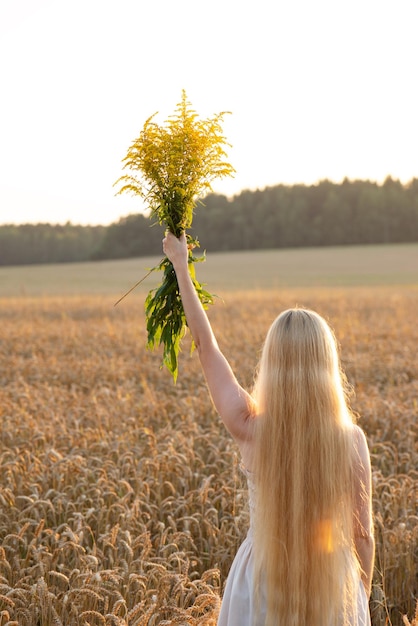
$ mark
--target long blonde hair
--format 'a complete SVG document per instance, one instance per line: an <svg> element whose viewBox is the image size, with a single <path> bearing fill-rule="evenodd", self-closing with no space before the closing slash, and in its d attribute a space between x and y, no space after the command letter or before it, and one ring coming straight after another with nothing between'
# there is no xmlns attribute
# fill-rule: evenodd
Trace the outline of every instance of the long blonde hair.
<svg viewBox="0 0 418 626"><path fill-rule="evenodd" d="M267 596L267 625L302 626L333 626L350 622L357 607L358 565L353 546L353 497L352 488L353 442L353 419L346 400L345 378L341 370L335 338L328 324L315 312L303 309L288 309L273 322L265 340L254 391L258 412L254 421L255 451L253 468L256 484L257 503L254 522L255 596L260 602L259 589L265 585Z"/></svg>

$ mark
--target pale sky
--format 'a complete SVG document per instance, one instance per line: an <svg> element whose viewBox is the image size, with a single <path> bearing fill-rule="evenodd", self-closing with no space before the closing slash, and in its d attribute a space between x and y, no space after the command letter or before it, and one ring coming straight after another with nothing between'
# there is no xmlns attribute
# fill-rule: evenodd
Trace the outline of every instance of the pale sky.
<svg viewBox="0 0 418 626"><path fill-rule="evenodd" d="M233 113L225 119L224 132L232 147L227 156L237 171L235 178L213 183L214 191L231 196L241 191L286 183L313 183L325 178L339 182L345 177L383 181L388 174L405 182L418 175L417 0L258 0L252 3L247 0L0 0L0 223L45 222L58 223L107 224L143 208L138 198L115 196L114 182L122 173L121 160L149 116L159 110L156 120L162 124L180 101L182 88L199 116L206 118L226 109Z"/></svg>

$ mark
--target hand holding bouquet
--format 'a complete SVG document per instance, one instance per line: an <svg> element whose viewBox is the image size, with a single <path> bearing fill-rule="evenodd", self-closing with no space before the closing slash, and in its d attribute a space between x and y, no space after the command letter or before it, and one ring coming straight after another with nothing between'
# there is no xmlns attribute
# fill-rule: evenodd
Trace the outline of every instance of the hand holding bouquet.
<svg viewBox="0 0 418 626"><path fill-rule="evenodd" d="M123 183L118 193L129 193L140 196L147 202L152 217L177 237L191 227L195 206L202 195L212 190L211 183L214 179L229 176L234 173L233 167L225 161L226 155L224 148L227 143L223 134L221 124L227 112L222 112L211 118L203 120L191 109L184 90L181 101L177 106L175 114L169 117L164 126L159 126L154 120L155 114L147 119L139 137L131 145L124 160L124 167L133 173L121 176L115 184ZM163 280L157 288L149 292L145 302L148 338L147 347L151 349L163 343L163 361L176 381L178 373L178 356L181 341L186 329L186 322L175 273L171 263L166 256L155 269L163 271ZM199 246L198 240L186 233L189 249L188 268L199 298L205 308L213 302L213 296L196 280L194 262L204 260L204 256L197 258L193 255L193 249Z"/></svg>

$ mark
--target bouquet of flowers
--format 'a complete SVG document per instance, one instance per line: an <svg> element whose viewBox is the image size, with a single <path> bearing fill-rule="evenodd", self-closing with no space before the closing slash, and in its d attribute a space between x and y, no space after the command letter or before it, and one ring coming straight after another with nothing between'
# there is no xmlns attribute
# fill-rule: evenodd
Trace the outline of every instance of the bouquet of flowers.
<svg viewBox="0 0 418 626"><path fill-rule="evenodd" d="M181 102L177 106L174 114L161 126L154 121L156 113L147 119L139 136L131 145L123 162L123 166L132 173L121 176L115 184L123 183L117 194L128 193L142 197L148 205L151 217L178 237L191 227L195 208L201 196L212 190L211 184L214 179L233 175L235 170L226 160L225 148L227 144L221 125L227 112L222 112L208 119L200 119L187 100L186 94L183 89ZM148 335L147 346L150 350L163 343L163 361L176 381L178 373L178 357L181 341L187 326L174 269L167 256L153 270L163 271L163 279L159 286L149 292L145 302L145 309ZM196 279L194 263L203 260L205 256L195 257L192 250L199 246L198 239L186 234L189 247L189 270L199 298L205 308L213 302L213 297Z"/></svg>

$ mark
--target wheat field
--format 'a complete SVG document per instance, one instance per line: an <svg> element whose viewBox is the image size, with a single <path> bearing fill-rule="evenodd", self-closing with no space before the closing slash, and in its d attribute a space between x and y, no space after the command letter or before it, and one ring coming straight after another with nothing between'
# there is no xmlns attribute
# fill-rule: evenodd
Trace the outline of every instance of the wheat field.
<svg viewBox="0 0 418 626"><path fill-rule="evenodd" d="M189 356L190 339L184 341L177 385L160 366L160 353L146 351L142 294L132 294L115 308L109 295L81 296L10 297L0 299L0 626L71 625L146 626L184 624L215 625L223 587L235 552L246 533L248 518L245 483L237 450L211 406L196 354ZM417 287L311 288L225 293L209 313L220 344L242 384L250 389L265 330L280 310L296 304L313 308L330 320L340 342L344 367L356 393L351 403L367 436L372 456L376 537L376 561L371 607L373 626L413 624L418 588L418 362Z"/></svg>

